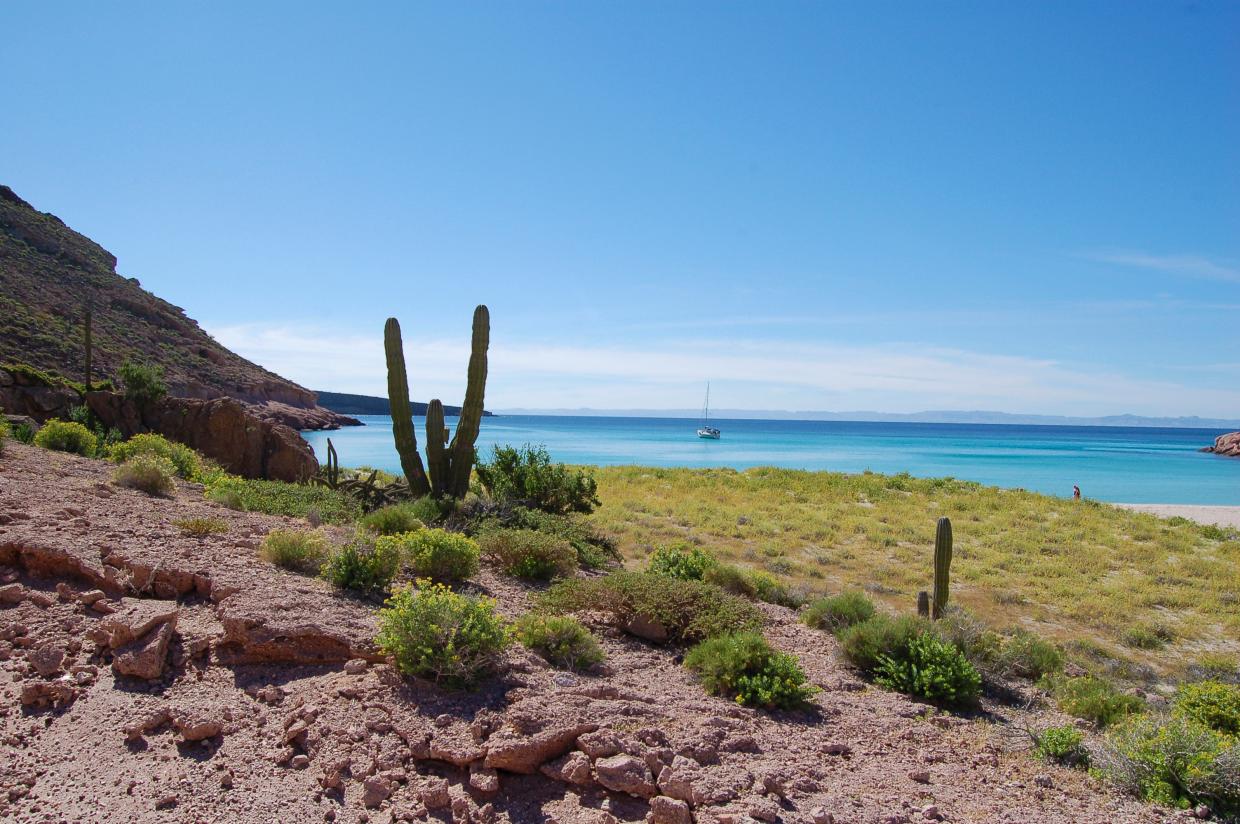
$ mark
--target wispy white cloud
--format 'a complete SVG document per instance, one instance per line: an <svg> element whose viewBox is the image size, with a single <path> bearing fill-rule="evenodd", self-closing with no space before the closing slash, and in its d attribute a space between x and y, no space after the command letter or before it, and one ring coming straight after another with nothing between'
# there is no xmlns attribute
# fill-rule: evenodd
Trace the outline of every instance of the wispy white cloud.
<svg viewBox="0 0 1240 824"><path fill-rule="evenodd" d="M721 408L860 409L915 411L926 409L970 409L1086 415L1132 412L1137 414L1231 416L1240 405L1240 390L1147 379L1047 360L905 344L868 346L729 340L635 346L492 341L487 403L494 408L690 408L699 405L703 382L714 380L712 398ZM255 325L211 327L221 343L262 365L312 388L382 395L386 384L382 341L376 336L343 334L301 326ZM406 340L406 354L413 394L418 399L438 397L449 403L460 401L469 352L466 340Z"/></svg>
<svg viewBox="0 0 1240 824"><path fill-rule="evenodd" d="M1205 256L1192 254L1180 254L1162 255L1130 250L1114 250L1088 253L1082 256L1095 261L1152 270L1174 275L1184 276L1234 282L1240 282L1240 267L1229 262L1222 262Z"/></svg>

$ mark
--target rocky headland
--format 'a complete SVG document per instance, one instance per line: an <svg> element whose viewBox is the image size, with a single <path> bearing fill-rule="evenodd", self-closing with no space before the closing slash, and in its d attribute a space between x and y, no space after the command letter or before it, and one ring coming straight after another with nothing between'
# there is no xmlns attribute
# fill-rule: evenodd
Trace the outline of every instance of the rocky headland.
<svg viewBox="0 0 1240 824"><path fill-rule="evenodd" d="M518 645L509 649L499 675L472 692L450 692L399 674L374 646L376 605L261 561L256 550L269 530L309 525L281 517L233 511L203 500L201 488L181 481L172 498L156 498L112 485L110 464L8 442L0 471L0 818L7 821L258 822L276 821L631 822L806 822L840 824L915 822L1162 822L1182 817L1118 795L1082 773L1031 759L1021 725L1032 720L1021 702L985 705L975 719L945 713L926 703L869 687L841 662L834 638L804 626L788 608L763 605L767 636L776 647L795 653L819 692L808 710L766 713L707 696L671 647L646 643L600 620L588 620L608 654L604 668L588 676L558 671ZM509 618L527 611L536 590L484 567L465 587L494 596ZM195 518L214 518L225 530L199 538L178 525ZM344 541L344 530L325 528L331 541Z"/></svg>
<svg viewBox="0 0 1240 824"><path fill-rule="evenodd" d="M328 429L357 424L357 420L320 407L314 392L262 368L223 347L182 310L142 288L138 280L117 274L117 258L94 241L72 230L54 215L37 211L8 187L0 184L0 364L22 364L81 384L86 383L84 349L86 311L90 308L94 381L113 378L123 361L134 360L162 366L171 396L203 400L228 397L250 406L258 417L299 429ZM43 386L38 404L50 417L79 402L68 385ZM13 413L36 415L21 408L17 390L0 378L0 406Z"/></svg>

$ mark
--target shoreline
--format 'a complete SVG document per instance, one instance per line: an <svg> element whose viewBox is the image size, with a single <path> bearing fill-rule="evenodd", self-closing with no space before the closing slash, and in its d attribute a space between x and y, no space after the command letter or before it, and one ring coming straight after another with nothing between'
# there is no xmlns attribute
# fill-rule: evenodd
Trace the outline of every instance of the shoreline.
<svg viewBox="0 0 1240 824"><path fill-rule="evenodd" d="M1149 513L1163 518L1180 517L1195 521L1202 524L1224 527L1240 528L1240 506L1216 505L1156 504L1142 504L1114 503L1115 507L1133 511Z"/></svg>

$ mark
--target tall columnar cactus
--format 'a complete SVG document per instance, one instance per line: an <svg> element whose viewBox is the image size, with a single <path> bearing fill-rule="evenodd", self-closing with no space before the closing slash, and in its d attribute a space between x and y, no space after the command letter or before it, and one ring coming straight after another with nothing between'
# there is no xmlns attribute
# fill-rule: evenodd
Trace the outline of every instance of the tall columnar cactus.
<svg viewBox="0 0 1240 824"><path fill-rule="evenodd" d="M445 485L448 480L448 466L451 458L446 451L446 444L444 436L444 414L441 402L437 398L429 401L426 417L426 441L427 467L431 481L432 495L439 499L446 494Z"/></svg>
<svg viewBox="0 0 1240 824"><path fill-rule="evenodd" d="M417 446L416 436L413 425L409 391L399 322L394 318L389 318L385 323L384 339L388 376L388 392L395 445L411 492L414 497L422 497L430 494L430 487Z"/></svg>
<svg viewBox="0 0 1240 824"><path fill-rule="evenodd" d="M934 582L932 612L932 618L937 619L943 615L949 599L950 566L952 557L953 540L951 523L949 518L943 517L938 520L935 539L934 572Z"/></svg>
<svg viewBox="0 0 1240 824"><path fill-rule="evenodd" d="M393 419L393 434L410 490L415 497L425 496L463 498L467 491L476 454L475 445L483 412L489 341L489 310L481 304L474 312L471 353L468 367L466 392L455 435L448 445L442 404L438 399L430 400L427 412L427 465L424 469L417 447L409 401L409 393L399 325L395 318L389 318L385 327L385 347L387 356L389 401Z"/></svg>
<svg viewBox="0 0 1240 824"><path fill-rule="evenodd" d="M329 487L335 489L339 484L339 466L338 455L330 438L327 438L327 463L323 470Z"/></svg>
<svg viewBox="0 0 1240 824"><path fill-rule="evenodd" d="M452 497L463 498L468 490L473 464L476 456L475 447L484 406L484 396L488 367L489 333L490 329L489 310L484 304L475 308L472 324L471 353L467 373L467 387L455 434L449 447L451 464L450 471L450 487L446 490Z"/></svg>

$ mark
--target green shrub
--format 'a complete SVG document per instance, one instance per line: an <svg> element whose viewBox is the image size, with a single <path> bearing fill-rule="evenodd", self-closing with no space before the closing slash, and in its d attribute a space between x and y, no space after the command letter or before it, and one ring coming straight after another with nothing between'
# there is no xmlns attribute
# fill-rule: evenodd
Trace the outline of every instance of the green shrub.
<svg viewBox="0 0 1240 824"><path fill-rule="evenodd" d="M515 635L523 645L532 650L556 667L578 672L588 670L604 661L604 653L592 633L575 618L531 612L520 617L515 625Z"/></svg>
<svg viewBox="0 0 1240 824"><path fill-rule="evenodd" d="M578 566L584 569L603 569L619 565L623 559L613 539L596 531L582 516L574 514L555 514L525 507L514 507L506 526L536 530L567 541L576 552Z"/></svg>
<svg viewBox="0 0 1240 824"><path fill-rule="evenodd" d="M34 444L43 448L72 453L88 457L95 456L98 444L98 437L85 426L79 423L52 419L45 423L34 436Z"/></svg>
<svg viewBox="0 0 1240 824"><path fill-rule="evenodd" d="M376 542L376 546L391 544L404 554L418 576L443 581L460 581L475 575L479 569L480 548L476 542L463 534L450 532L440 529L424 529L419 531L393 536L382 536Z"/></svg>
<svg viewBox="0 0 1240 824"><path fill-rule="evenodd" d="M360 522L363 527L379 535L392 535L416 531L424 527L424 523L414 513L415 505L411 502L391 505L376 510L364 516Z"/></svg>
<svg viewBox="0 0 1240 824"><path fill-rule="evenodd" d="M1240 686L1216 681L1205 681L1196 683L1180 685L1173 703L1173 712L1192 721L1229 736L1240 737Z"/></svg>
<svg viewBox="0 0 1240 824"><path fill-rule="evenodd" d="M1034 681L1062 672L1064 665L1064 656L1062 650L1054 644L1041 638L1029 631L1019 630L1003 640L999 654L1000 662L1005 673Z"/></svg>
<svg viewBox="0 0 1240 824"><path fill-rule="evenodd" d="M689 650L684 659L685 666L698 674L707 692L732 698L740 705L765 708L792 708L803 704L815 693L815 687L806 683L806 678L795 656L773 650L762 635L754 631L708 639Z"/></svg>
<svg viewBox="0 0 1240 824"><path fill-rule="evenodd" d="M754 589L757 600L794 609L798 609L804 604L806 599L803 593L791 590L786 584L774 575L763 570L748 570L748 577L751 585Z"/></svg>
<svg viewBox="0 0 1240 824"><path fill-rule="evenodd" d="M481 533L478 540L483 555L510 575L527 579L545 580L572 575L577 570L577 554L569 543L552 535L532 530L499 528Z"/></svg>
<svg viewBox="0 0 1240 824"><path fill-rule="evenodd" d="M123 463L138 454L153 454L163 457L173 464L176 474L182 478L196 480L202 471L202 460L198 453L189 447L169 440L161 435L153 433L136 434L128 440L111 445L107 452L108 458L117 463Z"/></svg>
<svg viewBox="0 0 1240 824"><path fill-rule="evenodd" d="M164 371L161 365L144 363L128 360L119 367L118 374L124 388L125 397L136 404L145 405L161 399L168 391L164 378Z"/></svg>
<svg viewBox="0 0 1240 824"><path fill-rule="evenodd" d="M1051 677L1043 682L1050 690L1061 710L1075 717L1086 719L1102 727L1110 726L1130 715L1142 713L1145 709L1145 704L1139 697L1121 692L1109 682L1093 676L1075 677Z"/></svg>
<svg viewBox="0 0 1240 824"><path fill-rule="evenodd" d="M834 632L871 619L875 614L874 605L864 593L856 590L849 590L834 596L823 598L813 602L803 612L801 618L806 625L822 630Z"/></svg>
<svg viewBox="0 0 1240 824"><path fill-rule="evenodd" d="M1084 736L1081 731L1070 725L1047 728L1034 734L1035 752L1043 760L1069 767L1088 766L1089 754L1084 745Z"/></svg>
<svg viewBox="0 0 1240 824"><path fill-rule="evenodd" d="M198 517L173 521L173 525L178 527L184 534L200 537L207 537L214 534L222 534L229 530L229 524L222 519L209 517Z"/></svg>
<svg viewBox="0 0 1240 824"><path fill-rule="evenodd" d="M12 429L12 438L21 443L28 445L33 444L36 433L33 427L28 423L21 423Z"/></svg>
<svg viewBox="0 0 1240 824"><path fill-rule="evenodd" d="M880 613L869 619L841 630L838 635L840 645L845 658L865 675L876 674L884 658L898 659L906 655L912 639L932 630L928 621L912 616L893 617Z"/></svg>
<svg viewBox="0 0 1240 824"><path fill-rule="evenodd" d="M11 433L10 427L8 421L2 417L0 417L0 455L4 455L5 440L10 437Z"/></svg>
<svg viewBox="0 0 1240 824"><path fill-rule="evenodd" d="M875 681L885 687L901 692L955 705L975 703L980 693L981 675L956 646L932 633L924 632L910 639L906 650L900 654L882 656L875 674Z"/></svg>
<svg viewBox="0 0 1240 824"><path fill-rule="evenodd" d="M1109 732L1095 759L1098 772L1119 786L1148 801L1172 807L1188 808L1198 804L1206 804L1214 815L1224 818L1240 812L1240 742L1183 716L1173 714L1169 716L1133 716L1118 725Z"/></svg>
<svg viewBox="0 0 1240 824"><path fill-rule="evenodd" d="M402 558L401 536L375 536L360 529L353 539L332 554L322 566L320 576L337 587L367 594L382 592L388 588L399 570Z"/></svg>
<svg viewBox="0 0 1240 824"><path fill-rule="evenodd" d="M139 454L115 469L112 480L119 486L138 490L154 496L169 497L175 495L175 468L171 462L161 456L152 454Z"/></svg>
<svg viewBox="0 0 1240 824"><path fill-rule="evenodd" d="M203 479L208 499L232 509L303 518L312 512L316 512L324 523L345 524L354 522L361 514L360 506L355 499L345 493L320 486L265 480L247 479L223 473Z"/></svg>
<svg viewBox="0 0 1240 824"><path fill-rule="evenodd" d="M328 552L328 542L320 532L279 529L270 532L265 536L259 551L261 558L277 566L293 571L304 573L316 572Z"/></svg>
<svg viewBox="0 0 1240 824"><path fill-rule="evenodd" d="M717 560L707 551L685 542L658 547L649 557L648 572L686 580L702 580L709 569L717 564Z"/></svg>
<svg viewBox="0 0 1240 824"><path fill-rule="evenodd" d="M494 446L491 462L479 462L476 468L477 477L483 488L495 499L509 501L556 514L575 512L590 513L598 504L597 485L593 477L582 470L571 471L563 464L553 464L545 447L533 447L528 444L522 447Z"/></svg>
<svg viewBox="0 0 1240 824"><path fill-rule="evenodd" d="M438 500L429 496L426 496L403 504L407 509L408 514L424 525L436 524L442 521L450 512L453 506L452 502L445 500Z"/></svg>
<svg viewBox="0 0 1240 824"><path fill-rule="evenodd" d="M716 586L699 581L688 581L642 572L617 571L601 577L569 579L556 584L542 596L542 602L549 611L557 613L592 610L610 613L620 625L628 628L642 622L654 624L666 631L667 638L672 641L695 642L706 638L761 628L762 614L749 602L724 592Z"/></svg>
<svg viewBox="0 0 1240 824"><path fill-rule="evenodd" d="M1174 635L1168 628L1161 626L1148 626L1137 624L1127 628L1122 635L1121 640L1125 645L1138 649L1149 650L1160 649L1174 639Z"/></svg>
<svg viewBox="0 0 1240 824"><path fill-rule="evenodd" d="M488 598L456 594L442 584L420 581L414 586L407 585L396 590L379 613L380 630L376 640L380 648L395 659L396 666L403 673L428 679L447 687L467 686L492 670L510 640L509 631L495 612L494 601Z"/></svg>

